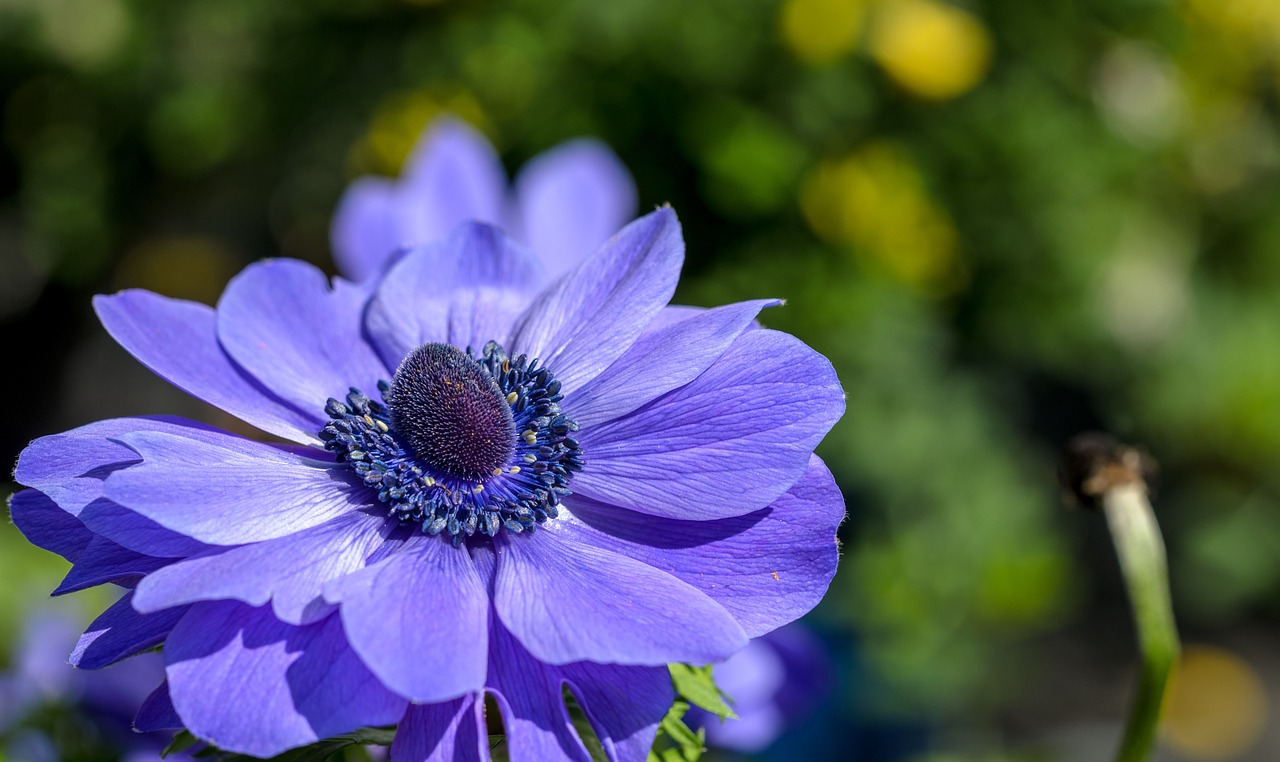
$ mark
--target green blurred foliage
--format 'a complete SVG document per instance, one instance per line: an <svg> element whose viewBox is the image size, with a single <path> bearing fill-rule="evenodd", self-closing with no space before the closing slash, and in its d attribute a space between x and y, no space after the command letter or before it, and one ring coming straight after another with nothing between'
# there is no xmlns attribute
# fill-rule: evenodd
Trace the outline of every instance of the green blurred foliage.
<svg viewBox="0 0 1280 762"><path fill-rule="evenodd" d="M848 392L849 413L821 448L850 500L841 572L817 617L829 627L855 629L883 686L873 711L981 718L1009 709L1027 665L1053 657L1032 645L1040 635L1079 626L1119 599L1109 550L1086 531L1094 517L1060 511L1053 454L1069 435L1096 426L1149 446L1163 464L1162 516L1169 534L1176 603L1183 623L1210 630L1257 620L1273 627L1280 588L1280 304L1280 141L1277 136L1279 10L1267 0L703 0L351 1L4 0L0 5L0 75L4 143L0 176L0 320L30 329L61 310L82 314L88 293L134 285L210 300L238 266L261 256L298 256L328 267L327 223L344 184L362 172L394 173L426 122L448 110L483 128L512 168L565 138L592 133L612 144L635 174L644 208L670 201L681 215L690 249L680 300L700 305L770 295L789 299L763 322L795 333L833 359ZM0 570L42 577L50 570L6 531ZM14 451L58 418L31 409L12 435ZM60 369L53 346L25 354L42 373Z"/></svg>

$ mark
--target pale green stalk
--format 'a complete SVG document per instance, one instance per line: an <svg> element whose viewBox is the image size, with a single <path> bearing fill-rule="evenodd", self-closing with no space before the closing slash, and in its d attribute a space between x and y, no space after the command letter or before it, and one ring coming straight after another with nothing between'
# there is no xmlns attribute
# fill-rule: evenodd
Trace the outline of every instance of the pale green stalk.
<svg viewBox="0 0 1280 762"><path fill-rule="evenodd" d="M1159 528L1147 496L1146 485L1140 480L1114 485L1104 493L1101 502L1108 522L1129 594L1142 662L1136 695L1121 745L1116 757L1117 762L1146 762L1154 746L1167 685L1179 652L1179 643L1170 600L1165 551Z"/></svg>

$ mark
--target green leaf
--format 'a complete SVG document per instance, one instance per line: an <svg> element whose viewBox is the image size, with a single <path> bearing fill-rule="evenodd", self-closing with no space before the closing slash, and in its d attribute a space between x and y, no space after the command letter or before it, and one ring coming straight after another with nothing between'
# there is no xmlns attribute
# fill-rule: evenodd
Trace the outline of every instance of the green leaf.
<svg viewBox="0 0 1280 762"><path fill-rule="evenodd" d="M711 664L699 667L683 664L670 664L669 668L675 690L692 704L716 715L722 720L728 718L737 719L737 715L725 700L727 698L715 684Z"/></svg>
<svg viewBox="0 0 1280 762"><path fill-rule="evenodd" d="M584 711L567 685L563 690L563 698L574 728L587 750L592 762L610 762L609 757Z"/></svg>
<svg viewBox="0 0 1280 762"><path fill-rule="evenodd" d="M649 755L649 762L697 762L705 750L705 733L701 729L695 733L684 723L682 718L689 708L689 703L677 699L660 723L654 746Z"/></svg>
<svg viewBox="0 0 1280 762"><path fill-rule="evenodd" d="M167 757L171 754L179 753L190 748L200 741L187 730L182 730L175 734L171 742L161 752L161 757Z"/></svg>
<svg viewBox="0 0 1280 762"><path fill-rule="evenodd" d="M362 728L351 733L324 740L301 748L291 750L272 758L270 762L322 762L344 756L348 750L369 745L389 746L394 739L395 727ZM259 758L226 752L210 745L192 756L202 759L211 759L217 762L248 762ZM184 730L175 735L173 742L162 752L162 756L184 751L199 743L199 739Z"/></svg>
<svg viewBox="0 0 1280 762"><path fill-rule="evenodd" d="M339 738L349 738L352 744L390 746L394 739L396 727L368 727Z"/></svg>

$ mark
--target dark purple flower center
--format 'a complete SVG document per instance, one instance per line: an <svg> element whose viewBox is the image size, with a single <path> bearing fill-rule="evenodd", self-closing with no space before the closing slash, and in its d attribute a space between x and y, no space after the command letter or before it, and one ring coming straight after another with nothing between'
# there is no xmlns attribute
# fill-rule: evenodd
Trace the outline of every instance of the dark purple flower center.
<svg viewBox="0 0 1280 762"><path fill-rule="evenodd" d="M460 350L446 344L430 343L418 347L405 358L396 372L385 397L393 428L401 442L421 461L444 473L463 478L479 479L504 468L510 461L515 445L515 425L511 408L495 380L482 366Z"/></svg>
<svg viewBox="0 0 1280 762"><path fill-rule="evenodd" d="M402 522L418 524L427 534L449 533L455 545L478 533L493 536L503 527L517 533L532 531L537 525L557 515L560 499L570 493L569 482L584 466L581 447L573 435L579 426L560 410L560 385L549 370L523 356L511 359L497 343L489 342L479 357L444 344L426 344L409 353L390 383L378 382L385 405L372 400L353 387L342 402L331 398L324 409L331 419L319 434L327 449L352 468Z"/></svg>

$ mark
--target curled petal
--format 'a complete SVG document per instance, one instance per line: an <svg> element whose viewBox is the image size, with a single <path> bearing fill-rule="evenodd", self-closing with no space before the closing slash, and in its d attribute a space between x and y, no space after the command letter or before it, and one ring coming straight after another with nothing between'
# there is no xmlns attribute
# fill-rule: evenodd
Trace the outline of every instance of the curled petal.
<svg viewBox="0 0 1280 762"><path fill-rule="evenodd" d="M106 583L136 579L157 570L170 563L174 559L150 556L125 548L102 536L94 536L77 559L74 565L52 595L60 595L85 589Z"/></svg>
<svg viewBox="0 0 1280 762"><path fill-rule="evenodd" d="M141 417L111 419L93 423L59 434L42 437L29 444L20 454L14 477L16 481L39 490L73 516L79 517L87 506L102 497L104 480L112 473L140 461L139 454L112 438L123 434L139 432L159 432L204 441L218 441L223 435L207 426L175 417Z"/></svg>
<svg viewBox="0 0 1280 762"><path fill-rule="evenodd" d="M169 694L167 681L164 681L144 700L135 717L133 725L135 730L139 732L148 732L164 730L178 730L183 728L182 723L173 707Z"/></svg>
<svg viewBox="0 0 1280 762"><path fill-rule="evenodd" d="M185 607L149 614L140 614L132 606L133 591L129 591L94 621L79 640L69 659L72 665L86 669L98 669L152 648L163 642L186 611Z"/></svg>
<svg viewBox="0 0 1280 762"><path fill-rule="evenodd" d="M28 540L37 546L58 554L67 560L74 562L91 542L93 535L76 517L66 512L47 496L35 489L27 489L15 493L10 500L9 507L12 521Z"/></svg>

